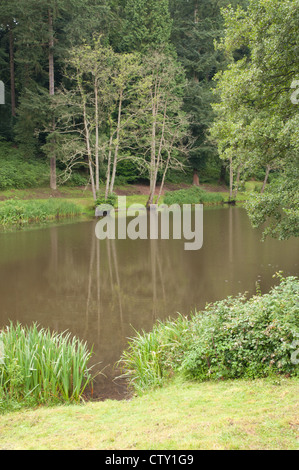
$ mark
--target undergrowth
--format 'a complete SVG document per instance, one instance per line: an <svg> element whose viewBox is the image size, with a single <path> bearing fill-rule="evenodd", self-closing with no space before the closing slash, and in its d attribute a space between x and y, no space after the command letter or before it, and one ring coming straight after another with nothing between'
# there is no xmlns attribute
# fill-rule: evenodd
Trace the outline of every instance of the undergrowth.
<svg viewBox="0 0 299 470"><path fill-rule="evenodd" d="M204 311L196 312L189 318L179 315L179 318L156 323L151 331L138 333L130 341L119 362L125 376L133 389L139 393L151 388L163 385L174 374L181 375L185 378L199 381L242 378L259 378L271 375L298 375L298 362L295 358L299 335L299 280L295 277L284 278L280 275L280 283L267 294L262 295L258 294L248 299L242 294L208 305Z"/></svg>

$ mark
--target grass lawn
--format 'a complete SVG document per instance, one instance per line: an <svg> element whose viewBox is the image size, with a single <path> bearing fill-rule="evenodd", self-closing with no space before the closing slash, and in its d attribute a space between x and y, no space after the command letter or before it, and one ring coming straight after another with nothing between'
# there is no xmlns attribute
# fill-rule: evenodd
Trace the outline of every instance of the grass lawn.
<svg viewBox="0 0 299 470"><path fill-rule="evenodd" d="M283 378L248 381L239 380L223 382L189 383L175 382L163 388L128 401L110 401L56 407L9 413L0 417L0 449L32 450L45 449L53 450L68 449L146 450L166 449L170 450L219 449L245 449L252 450L261 449L294 450L298 449L299 420L298 415L298 379Z"/></svg>

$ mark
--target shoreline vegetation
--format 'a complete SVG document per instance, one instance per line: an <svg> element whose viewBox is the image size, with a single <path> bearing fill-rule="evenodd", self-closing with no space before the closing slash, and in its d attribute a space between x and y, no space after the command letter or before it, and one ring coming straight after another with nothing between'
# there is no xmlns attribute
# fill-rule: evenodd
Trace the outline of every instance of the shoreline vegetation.
<svg viewBox="0 0 299 470"><path fill-rule="evenodd" d="M180 316L175 320L157 323L149 333L137 333L121 360L135 392L129 399L100 401L84 400L83 392L91 375L88 365L89 353L81 343L43 330L39 333L36 324L31 328L10 325L1 336L15 358L4 374L5 365L0 366L2 380L0 433L1 437L0 449L153 449L297 449L298 417L297 413L298 367L289 359L296 354L294 339L299 334L298 315L299 280L293 277L283 278L279 273L280 284L264 295L258 294L247 300L240 296L212 304L188 319ZM33 364L28 355L28 344L38 336L45 342L59 343L60 348L45 348L50 352L44 358L42 345L37 340ZM72 383L74 374L63 376L71 368L62 364L61 349L70 350L69 360L78 365L77 388ZM49 365L55 354L61 373L61 382L56 378L53 384L51 377L53 371ZM32 393L29 385L30 377L34 380ZM44 366L43 373L39 373L39 362ZM26 383L27 405L23 400ZM29 369L24 374L21 364ZM81 354L83 367L78 366Z"/></svg>
<svg viewBox="0 0 299 470"><path fill-rule="evenodd" d="M232 379L255 379L270 376L299 377L297 342L299 335L299 281L297 277L284 278L280 272L272 277L278 278L279 284L273 287L269 293L261 295L258 285L256 295L248 299L245 293L207 305L204 311L196 311L188 317L181 315L174 319L156 323L150 332L136 332L136 336L130 339L128 347L123 353L118 365L129 382L131 389L138 394L163 386L174 376L180 376L185 380L202 382Z"/></svg>
<svg viewBox="0 0 299 470"><path fill-rule="evenodd" d="M178 314L177 318L156 322L150 332L135 332L135 337L128 339L128 344L116 366L122 373L121 378L127 380L130 396L140 395L168 385L174 379L200 383L242 379L249 380L271 377L278 380L282 378L299 377L297 343L296 338L299 337L299 281L297 277L284 277L279 272L275 276L279 282L269 293L261 295L257 287L257 294L250 298L246 298L246 294L230 297L207 305L203 311L195 312L188 317ZM44 405L52 405L60 401L65 403L84 400L86 387L93 387L94 378L88 365L93 351L88 351L86 345L69 334L52 333L34 324L30 327L12 323L0 332L2 350L0 358L0 413L15 408Z"/></svg>
<svg viewBox="0 0 299 470"><path fill-rule="evenodd" d="M0 192L0 227L4 228L17 227L27 227L32 225L55 222L76 217L94 218L94 214L95 204L92 197L91 190L81 187L63 187L57 191L52 191L47 188L37 188L14 190L9 190ZM178 185L172 184L170 187L160 199L159 204L163 203L168 205L175 204L204 204L205 206L216 205L223 205L229 201L229 194L225 187L214 185L200 187L189 185ZM116 188L115 197L115 201L118 195L126 195L127 207L135 203L145 205L148 197L148 187L144 185L127 185ZM235 203L245 203L251 191L239 192L239 195ZM104 203L103 199L98 198L97 202Z"/></svg>
<svg viewBox="0 0 299 470"><path fill-rule="evenodd" d="M4 227L14 226L23 227L28 225L53 221L80 216L83 212L83 208L79 205L71 201L58 199L36 200L27 201L15 199L13 200L8 200L0 203L0 225Z"/></svg>
<svg viewBox="0 0 299 470"><path fill-rule="evenodd" d="M156 323L150 332L137 332L130 340L117 366L122 365L122 378L127 377L130 390L129 399L93 401L88 391L93 382L92 373L88 366L89 351L80 343L84 368L78 367L77 387L73 381L74 375L64 376L65 367L59 356L54 363L60 364L62 383L51 380L53 372L49 366L54 356L50 353L48 365L45 355L38 356L40 341L36 340L35 363L21 364L18 357L26 358L25 353L16 354L19 339L24 351L29 351L26 341L39 336L37 326L25 327L18 325L10 327L11 339L18 329L19 333L11 343L11 357L15 358L4 371L0 363L1 382L0 387L1 440L0 449L163 449L297 449L297 415L298 365L294 365L290 359L295 350L296 339L299 335L299 280L293 277L285 278L278 274L279 284L266 295L257 294L249 299L241 295L208 305L204 311ZM62 188L55 193L45 188L0 192L0 225L5 228L16 227L20 228L31 227L39 223L50 223L77 217L93 218L95 205L89 190L74 188ZM199 203L218 206L228 201L229 195L222 187L204 188L174 186L161 197L160 204ZM132 185L116 188L116 195L127 195L127 206L136 203L145 205L147 198L146 189ZM76 348L68 336L64 343L60 334L53 333L54 344L61 340L61 349ZM251 191L239 192L238 203L245 203ZM74 366L80 362L80 355L71 353ZM51 335L42 329L43 341L51 339ZM97 425L90 430L90 419ZM42 372L37 372L42 363L45 367Z"/></svg>

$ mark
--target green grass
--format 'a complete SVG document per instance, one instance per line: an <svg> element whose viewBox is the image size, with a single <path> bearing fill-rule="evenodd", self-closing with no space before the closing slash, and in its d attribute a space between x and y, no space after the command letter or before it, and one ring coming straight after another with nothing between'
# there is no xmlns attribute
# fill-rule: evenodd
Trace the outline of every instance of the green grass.
<svg viewBox="0 0 299 470"><path fill-rule="evenodd" d="M82 214L83 210L82 206L79 205L72 201L61 199L56 199L41 200L26 200L11 199L0 203L0 225L5 226L3 227L14 225L23 226L32 223L37 223L69 217L73 217Z"/></svg>
<svg viewBox="0 0 299 470"><path fill-rule="evenodd" d="M16 450L92 450L96 449L113 450L191 450L195 449L238 450L298 450L298 379L282 378L278 381L263 379L253 381L243 380L196 383L173 382L164 388L153 391L141 397L136 397L129 401L112 401L46 408L9 413L0 418L1 449Z"/></svg>
<svg viewBox="0 0 299 470"><path fill-rule="evenodd" d="M207 192L199 187L193 186L187 189L181 189L176 191L166 192L164 197L164 201L166 205L179 204L218 204L223 202L223 198L222 195L216 192L214 193Z"/></svg>
<svg viewBox="0 0 299 470"><path fill-rule="evenodd" d="M0 411L5 411L10 408L23 406L27 404L36 405L43 403L49 404L61 401L64 402L79 401L86 386L90 384L92 379L88 363L91 357L86 345L69 333L59 334L39 327L35 324L29 327L11 323L0 334L0 339L2 347L0 366Z"/></svg>

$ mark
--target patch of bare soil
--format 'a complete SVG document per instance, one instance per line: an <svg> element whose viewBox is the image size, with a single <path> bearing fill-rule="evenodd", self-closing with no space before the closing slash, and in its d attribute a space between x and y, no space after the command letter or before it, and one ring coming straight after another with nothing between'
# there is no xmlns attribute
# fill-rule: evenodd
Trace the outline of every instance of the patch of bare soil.
<svg viewBox="0 0 299 470"><path fill-rule="evenodd" d="M118 195L137 195L135 194L142 195L148 195L150 190L149 185L145 184L134 184L122 189L116 189L115 192ZM179 184L171 183L166 183L162 191L162 195L169 191L173 191L181 189L186 189L192 187L192 185L184 183ZM219 185L219 186L208 184L203 184L199 186L199 187L206 191L211 192L229 192L228 188L224 185ZM160 192L160 187L158 184L155 191L156 196Z"/></svg>
<svg viewBox="0 0 299 470"><path fill-rule="evenodd" d="M205 191L212 192L229 192L229 189L224 185L215 186L215 185L204 184L199 186Z"/></svg>
<svg viewBox="0 0 299 470"><path fill-rule="evenodd" d="M146 184L133 184L123 189L116 189L115 192L118 195L148 195L150 190L150 186ZM162 195L163 195L168 191L172 191L176 190L190 187L190 185L184 183L180 184L173 184L169 183L165 185L162 191ZM158 194L160 190L160 186L158 184L155 191L156 196Z"/></svg>
<svg viewBox="0 0 299 470"><path fill-rule="evenodd" d="M108 378L102 379L96 378L92 389L85 390L84 397L85 401L95 401L116 400L120 401L123 400L127 400L131 398L133 394L128 389L126 381L124 379L116 378L118 379Z"/></svg>

